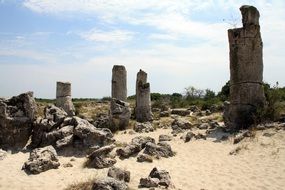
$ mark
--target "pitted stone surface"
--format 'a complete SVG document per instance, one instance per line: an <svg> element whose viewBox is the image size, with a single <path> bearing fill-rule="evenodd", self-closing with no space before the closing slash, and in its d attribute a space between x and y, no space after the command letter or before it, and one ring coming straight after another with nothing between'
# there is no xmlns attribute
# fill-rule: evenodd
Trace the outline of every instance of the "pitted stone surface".
<svg viewBox="0 0 285 190"><path fill-rule="evenodd" d="M139 122L144 122L151 121L153 120L153 116L151 110L150 88L150 84L148 83L147 82L147 73L141 70L137 73L136 88L136 105L135 112L136 120Z"/></svg>
<svg viewBox="0 0 285 190"><path fill-rule="evenodd" d="M120 65L114 65L112 71L112 98L114 98L122 101L126 101L127 97L127 72L124 66Z"/></svg>
<svg viewBox="0 0 285 190"><path fill-rule="evenodd" d="M262 84L263 80L263 56L262 51L263 47L260 30L259 21L259 13L257 9L252 6L245 5L240 8L242 15L243 28L232 29L228 30L228 35L230 51L230 104L226 105L224 115L225 124L230 127L238 129L241 128L246 128L253 124L255 115L257 109L262 109L265 104L265 98Z"/></svg>
<svg viewBox="0 0 285 190"><path fill-rule="evenodd" d="M69 116L75 115L75 110L74 106L72 102L71 93L71 83L67 82L57 82L56 97L56 106L62 108Z"/></svg>

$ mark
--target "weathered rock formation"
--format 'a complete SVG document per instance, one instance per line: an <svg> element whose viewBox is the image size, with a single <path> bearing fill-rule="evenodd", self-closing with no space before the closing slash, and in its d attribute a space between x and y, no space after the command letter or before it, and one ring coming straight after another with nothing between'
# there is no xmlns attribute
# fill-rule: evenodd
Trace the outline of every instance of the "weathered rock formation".
<svg viewBox="0 0 285 190"><path fill-rule="evenodd" d="M105 177L107 178L96 180L95 180L94 184L93 182L92 190L126 190L128 189L128 185L123 181L120 181L116 179L109 177Z"/></svg>
<svg viewBox="0 0 285 190"><path fill-rule="evenodd" d="M150 122L141 123L137 122L136 123L134 126L134 131L140 133L146 133L154 131L154 128Z"/></svg>
<svg viewBox="0 0 285 190"><path fill-rule="evenodd" d="M92 150L97 147L101 147L110 144L114 142L113 135L109 129L105 128L96 128L86 120L80 118L75 116L72 117L68 117L66 112L61 109L54 106L46 106L44 114L46 118L38 118L34 124L34 127L32 137L31 148L40 147L45 146L52 145L58 149L62 149L66 147L72 147L81 148L87 150Z"/></svg>
<svg viewBox="0 0 285 190"><path fill-rule="evenodd" d="M116 162L116 160L110 157L109 154L115 147L115 145L108 145L110 146L105 146L94 151L89 155L88 154L88 159L87 166L90 167L94 168L99 169L107 168L113 166Z"/></svg>
<svg viewBox="0 0 285 190"><path fill-rule="evenodd" d="M135 116L137 121L140 122L144 122L151 121L153 120L153 116L151 110L150 88L150 84L148 83L147 82L147 73L141 70L137 73L136 88L136 101Z"/></svg>
<svg viewBox="0 0 285 190"><path fill-rule="evenodd" d="M153 156L159 159L161 157L169 158L170 157L174 156L174 152L172 150L171 146L165 142L160 142L157 144L151 142L147 142L149 143L146 143L144 152L143 153L148 155Z"/></svg>
<svg viewBox="0 0 285 190"><path fill-rule="evenodd" d="M6 149L11 148L23 148L26 144L32 132L33 122L36 116L37 108L36 103L33 97L33 92L27 92L11 98L12 99L0 99L0 148Z"/></svg>
<svg viewBox="0 0 285 190"><path fill-rule="evenodd" d="M112 98L110 108L109 122L110 128L112 131L121 130L125 129L128 126L130 117L131 117L131 111L128 103L126 102L127 98L127 73L125 67L121 65L114 65L112 71Z"/></svg>
<svg viewBox="0 0 285 190"><path fill-rule="evenodd" d="M160 186L166 188L166 189L170 187L170 188L174 188L174 186L172 182L171 183L171 178L169 174L170 173L165 170L160 170L155 167L152 170L147 178L142 178L140 179L140 183L139 187L144 187L149 188L154 187L158 187Z"/></svg>
<svg viewBox="0 0 285 190"><path fill-rule="evenodd" d="M130 171L125 170L115 167L111 167L110 169L109 167L108 174L107 173L108 177L111 177L120 181L130 182Z"/></svg>
<svg viewBox="0 0 285 190"><path fill-rule="evenodd" d="M139 136L134 138L133 138L129 144L124 147L116 149L117 155L121 158L129 158L129 157L139 153L142 149L144 149L146 145L148 142L155 143L155 139L148 137Z"/></svg>
<svg viewBox="0 0 285 190"><path fill-rule="evenodd" d="M71 83L67 82L57 82L56 95L56 106L61 108L70 116L76 115L75 114L75 110L74 106L72 102L71 93Z"/></svg>
<svg viewBox="0 0 285 190"><path fill-rule="evenodd" d="M127 72L124 66L120 65L114 65L112 71L112 98L119 99L117 100L126 101L127 99Z"/></svg>
<svg viewBox="0 0 285 190"><path fill-rule="evenodd" d="M258 109L262 109L265 103L265 98L262 84L263 78L263 59L262 50L263 46L260 32L259 17L260 15L258 11L255 7L246 5L239 8L241 9L243 28L232 29L228 30L228 35L230 51L230 104L226 107L224 116L226 125L236 129L249 127L250 125L254 123L254 117L255 113Z"/></svg>
<svg viewBox="0 0 285 190"><path fill-rule="evenodd" d="M129 103L116 99L112 99L110 109L110 129L113 131L120 130L124 130L128 126L131 115L131 111L129 105Z"/></svg>
<svg viewBox="0 0 285 190"><path fill-rule="evenodd" d="M48 147L34 149L30 154L29 160L26 162L24 164L22 169L26 170L26 172L33 174L38 174L45 171L58 168L60 165L60 163L58 161L56 150L51 146L46 146Z"/></svg>

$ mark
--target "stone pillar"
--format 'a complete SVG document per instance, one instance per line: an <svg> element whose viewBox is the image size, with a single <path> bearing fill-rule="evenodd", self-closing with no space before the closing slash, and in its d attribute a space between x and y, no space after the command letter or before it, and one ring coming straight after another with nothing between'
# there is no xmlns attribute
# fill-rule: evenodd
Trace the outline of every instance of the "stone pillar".
<svg viewBox="0 0 285 190"><path fill-rule="evenodd" d="M265 103L265 99L262 82L263 82L263 57L262 52L263 46L260 32L259 17L260 16L258 11L255 7L245 5L240 8L242 16L243 27L241 28L232 29L228 30L228 34L230 53L230 103L228 105L224 115L226 125L235 129L246 128L256 122L255 112L259 109L263 109Z"/></svg>
<svg viewBox="0 0 285 190"><path fill-rule="evenodd" d="M147 83L147 73L141 70L137 73L136 88L136 101L135 116L137 121L139 122L143 122L152 121L153 119L151 109L150 89L150 85L151 84Z"/></svg>
<svg viewBox="0 0 285 190"><path fill-rule="evenodd" d="M71 93L71 83L67 82L57 82L56 97L56 106L62 108L69 116L75 115L75 110L74 106L72 102Z"/></svg>
<svg viewBox="0 0 285 190"><path fill-rule="evenodd" d="M112 98L114 98L122 101L126 101L127 99L127 73L125 67L121 65L114 65L112 71Z"/></svg>
<svg viewBox="0 0 285 190"><path fill-rule="evenodd" d="M109 115L110 123L110 129L113 131L119 130L123 130L127 128L129 123L129 120L131 116L131 112L129 104L126 102L127 98L127 72L124 66L120 65L114 65L112 71L112 99L110 105L110 117Z"/></svg>

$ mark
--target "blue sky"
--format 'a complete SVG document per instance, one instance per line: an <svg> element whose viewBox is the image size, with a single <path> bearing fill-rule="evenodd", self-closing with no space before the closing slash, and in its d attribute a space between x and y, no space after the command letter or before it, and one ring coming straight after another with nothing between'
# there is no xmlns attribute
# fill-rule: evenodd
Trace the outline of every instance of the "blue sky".
<svg viewBox="0 0 285 190"><path fill-rule="evenodd" d="M56 81L72 81L72 91L73 97L92 97L99 98L105 96L110 96L112 67L116 64L125 65L128 73L128 95L134 94L136 75L140 68L147 72L152 92L169 93L177 92L183 93L185 87L192 86L199 88L210 88L218 92L229 78L229 65L227 33L227 29L241 26L239 7L244 4L256 5L261 14L260 20L262 36L264 44L264 81L274 84L277 80L281 86L285 86L284 64L285 24L285 1L249 0L207 0L201 1L193 0L54 0L0 0L0 96L8 97L27 91L34 91L36 97L49 98L55 98Z"/></svg>

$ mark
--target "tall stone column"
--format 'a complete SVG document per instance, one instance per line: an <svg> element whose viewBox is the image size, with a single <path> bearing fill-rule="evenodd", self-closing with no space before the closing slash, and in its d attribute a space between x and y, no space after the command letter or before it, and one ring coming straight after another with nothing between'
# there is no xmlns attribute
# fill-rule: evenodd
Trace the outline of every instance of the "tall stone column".
<svg viewBox="0 0 285 190"><path fill-rule="evenodd" d="M139 122L143 122L152 121L153 119L151 109L150 89L150 85L151 84L147 83L147 73L141 70L137 73L136 88L136 105L135 112L136 120Z"/></svg>
<svg viewBox="0 0 285 190"><path fill-rule="evenodd" d="M71 93L71 83L67 82L57 82L56 95L56 106L62 108L69 116L75 115L75 110L74 106L72 102Z"/></svg>
<svg viewBox="0 0 285 190"><path fill-rule="evenodd" d="M124 66L122 65L114 65L112 71L112 99L110 105L110 129L113 131L126 129L129 123L129 120L131 116L131 112L129 104L126 102L127 98L127 72Z"/></svg>
<svg viewBox="0 0 285 190"><path fill-rule="evenodd" d="M262 84L263 80L263 56L262 52L263 46L260 31L259 19L260 15L258 10L252 6L245 5L240 8L242 16L243 27L241 28L232 29L228 30L228 34L230 53L230 103L226 108L224 116L226 125L230 127L238 129L243 128L247 128L255 122L255 114L258 109L262 109L265 104L265 98Z"/></svg>
<svg viewBox="0 0 285 190"><path fill-rule="evenodd" d="M122 101L126 101L127 97L127 72L124 66L120 65L114 65L112 71L112 98L114 98Z"/></svg>

